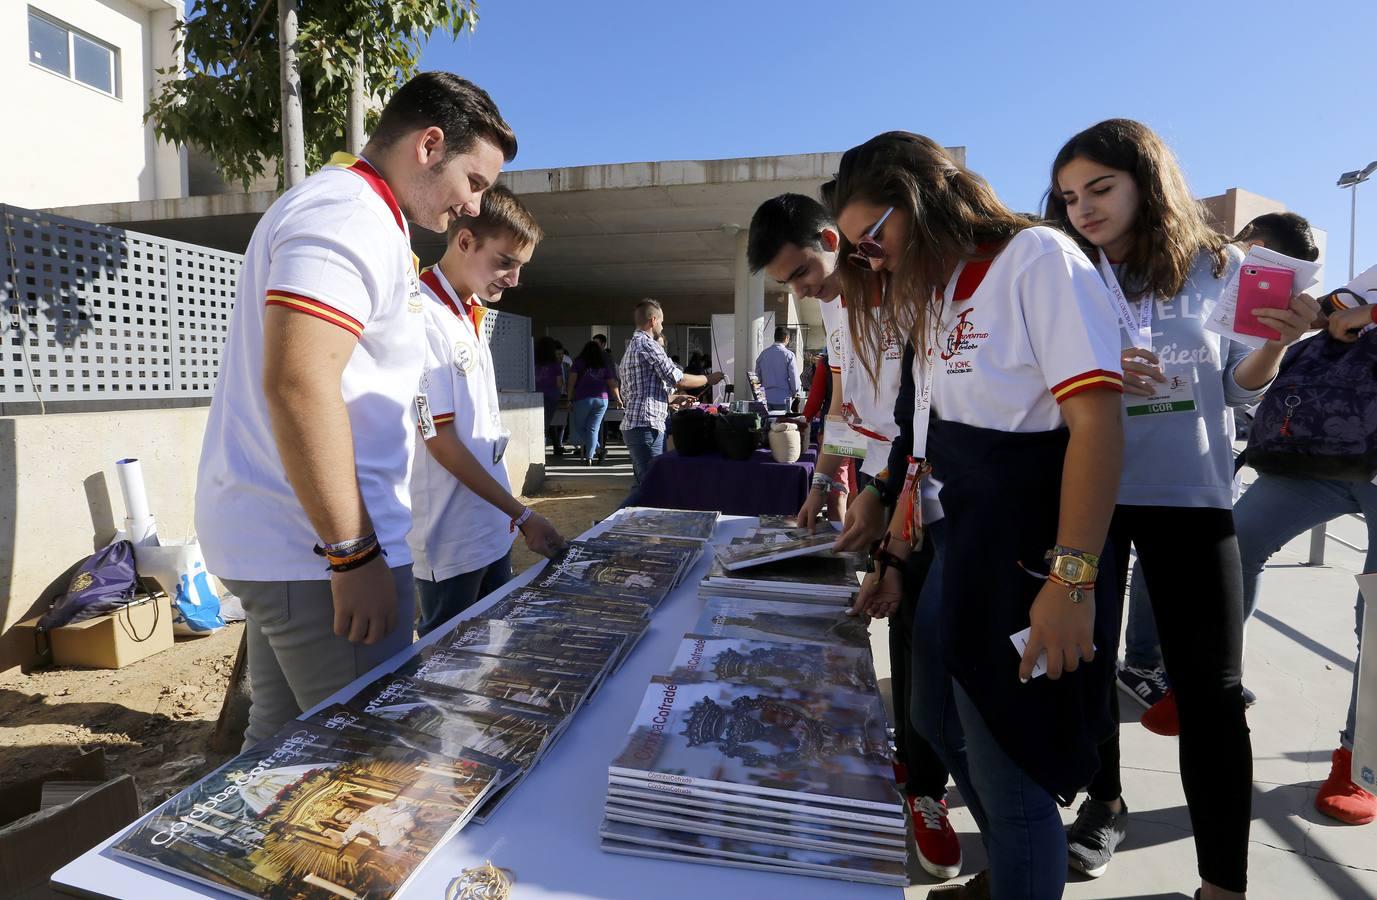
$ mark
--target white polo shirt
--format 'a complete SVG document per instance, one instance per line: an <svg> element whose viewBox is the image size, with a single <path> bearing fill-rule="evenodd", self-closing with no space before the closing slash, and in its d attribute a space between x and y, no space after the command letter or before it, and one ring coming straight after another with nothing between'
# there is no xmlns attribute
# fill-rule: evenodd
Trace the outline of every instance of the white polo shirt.
<svg viewBox="0 0 1377 900"><path fill-rule="evenodd" d="M1105 285L1094 266L1068 237L1054 228L1039 226L1019 232L993 260L963 262L949 281L938 319L933 320L925 344L932 374L931 413L941 419L1004 432L1042 432L1064 427L1059 404L1069 397L1095 388L1123 392L1118 322ZM924 365L915 358L915 381L922 391ZM924 417L920 408L915 415L915 445Z"/></svg>
<svg viewBox="0 0 1377 900"><path fill-rule="evenodd" d="M411 524L409 481L415 426L414 400L422 366L424 335L421 298L406 221L390 189L370 164L345 154L336 154L330 165L287 192L270 207L256 227L247 250L202 448L196 495L196 527L209 570L223 578L254 581L323 580L329 577L325 562L312 552L319 538L287 480L274 438L262 385L265 308L272 304L329 322L359 339L343 371L340 388L351 426L356 469L335 476L356 481L390 567L411 562L405 538Z"/></svg>
<svg viewBox="0 0 1377 900"><path fill-rule="evenodd" d="M504 463L494 457L505 433L501 424L494 366L489 345L483 337L482 321L488 311L477 297L461 299L438 266L426 269L420 278L425 299L425 368L420 384L437 428L452 425L459 439L502 487L511 491ZM415 447L415 469L411 485L414 525L408 539L413 556L415 577L429 581L439 581L480 569L502 558L511 548L514 536L507 515L473 493L431 456L423 442Z"/></svg>
<svg viewBox="0 0 1377 900"><path fill-rule="evenodd" d="M904 340L893 325L882 321L883 331L875 375L873 380L853 351L844 296L820 304L832 372L841 374L843 415L852 429L867 438L869 445L861 471L869 475L879 474L887 464L890 445L899 432L894 416L894 407L901 384Z"/></svg>

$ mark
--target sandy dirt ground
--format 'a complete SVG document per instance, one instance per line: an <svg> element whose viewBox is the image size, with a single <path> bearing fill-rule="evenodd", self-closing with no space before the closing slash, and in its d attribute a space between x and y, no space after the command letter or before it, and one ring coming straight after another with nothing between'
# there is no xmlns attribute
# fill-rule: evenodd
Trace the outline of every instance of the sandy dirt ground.
<svg viewBox="0 0 1377 900"><path fill-rule="evenodd" d="M227 759L229 755L212 753L208 746L229 678L243 625L232 624L213 636L179 640L173 648L120 670L49 669L0 676L0 785L37 777L86 750L103 748L111 775L133 774L144 810L153 807ZM613 511L626 489L580 485L566 490L555 480L541 494L524 500L550 519L565 537L574 537ZM521 572L539 560L518 539L514 554L514 571Z"/></svg>

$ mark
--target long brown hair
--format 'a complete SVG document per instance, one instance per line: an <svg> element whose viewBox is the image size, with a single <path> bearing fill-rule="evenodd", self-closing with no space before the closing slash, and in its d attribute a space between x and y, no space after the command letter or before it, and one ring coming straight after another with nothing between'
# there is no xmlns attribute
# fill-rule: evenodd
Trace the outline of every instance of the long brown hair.
<svg viewBox="0 0 1377 900"><path fill-rule="evenodd" d="M981 177L955 162L938 143L922 135L898 131L883 133L844 153L829 199L836 216L851 202L864 202L906 211L910 220L908 240L886 290L882 287L881 274L852 267L847 258L855 247L842 236L839 275L844 294L855 299L847 304L852 341L868 374L874 379L885 321L908 333L916 349L923 350L925 330L935 290L943 288L945 275L960 259L974 255L978 246L1004 243L1018 231L1036 224L1032 219L1009 210ZM882 289L884 297L878 314L869 299Z"/></svg>
<svg viewBox="0 0 1377 900"><path fill-rule="evenodd" d="M1227 262L1227 237L1214 231L1207 223L1203 208L1192 196L1176 158L1163 141L1146 125L1130 119L1107 119L1075 135L1059 150L1052 167L1051 182L1046 201L1046 218L1079 243L1094 260L1098 251L1072 226L1058 182L1058 174L1072 159L1083 158L1103 166L1130 173L1140 191L1141 205L1133 226L1134 242L1124 260L1120 280L1126 293L1137 296L1149 292L1168 299L1181 291L1199 254L1206 251L1214 257L1213 275L1220 278Z"/></svg>

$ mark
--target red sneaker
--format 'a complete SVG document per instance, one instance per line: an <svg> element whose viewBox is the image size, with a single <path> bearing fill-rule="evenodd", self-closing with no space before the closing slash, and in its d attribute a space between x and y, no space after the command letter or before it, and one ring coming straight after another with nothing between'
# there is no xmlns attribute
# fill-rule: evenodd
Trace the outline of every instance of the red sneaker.
<svg viewBox="0 0 1377 900"><path fill-rule="evenodd" d="M901 786L905 786L908 781L908 771L906 763L896 760L892 764L896 785Z"/></svg>
<svg viewBox="0 0 1377 900"><path fill-rule="evenodd" d="M962 856L958 837L950 825L945 801L940 802L928 797L908 796L907 801L920 863L923 869L933 877L943 880L954 878L961 872Z"/></svg>
<svg viewBox="0 0 1377 900"><path fill-rule="evenodd" d="M1350 750L1340 747L1333 752L1330 776L1320 787L1316 800L1316 810L1330 817L1345 823L1355 825L1365 825L1377 819L1377 797L1351 780L1352 754Z"/></svg>
<svg viewBox="0 0 1377 900"><path fill-rule="evenodd" d="M1180 736L1180 727L1178 709L1173 690L1169 689L1163 697L1143 713L1140 722L1148 730L1156 734L1164 736Z"/></svg>

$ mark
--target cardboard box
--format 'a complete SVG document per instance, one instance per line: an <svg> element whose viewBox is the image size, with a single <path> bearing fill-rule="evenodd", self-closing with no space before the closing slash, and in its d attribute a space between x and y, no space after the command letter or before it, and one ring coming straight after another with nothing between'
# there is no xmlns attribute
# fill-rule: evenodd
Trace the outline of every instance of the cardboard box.
<svg viewBox="0 0 1377 900"><path fill-rule="evenodd" d="M0 895L27 900L62 896L48 886L53 873L136 819L140 812L133 777L125 775L108 782L103 751L93 751L76 758L62 768L0 790L0 876ZM39 810L43 783L53 781L102 781L106 783L42 817L13 829L3 828L16 820Z"/></svg>
<svg viewBox="0 0 1377 900"><path fill-rule="evenodd" d="M1368 791L1377 794L1377 574L1367 574L1356 577L1364 600L1363 630L1360 637L1359 668L1357 675L1358 685L1352 766L1352 781Z"/></svg>
<svg viewBox="0 0 1377 900"><path fill-rule="evenodd" d="M118 669L168 648L173 644L172 615L169 598L164 593L150 597L142 597L116 612L63 626L46 633L54 665L62 666ZM21 622L20 628L36 629L38 618Z"/></svg>

